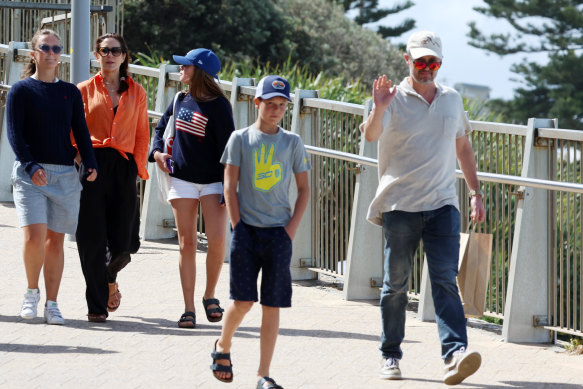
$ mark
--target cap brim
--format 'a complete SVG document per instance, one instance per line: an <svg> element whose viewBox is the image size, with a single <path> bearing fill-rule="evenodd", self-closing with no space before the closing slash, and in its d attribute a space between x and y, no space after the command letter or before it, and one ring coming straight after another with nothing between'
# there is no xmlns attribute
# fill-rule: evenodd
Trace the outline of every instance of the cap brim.
<svg viewBox="0 0 583 389"><path fill-rule="evenodd" d="M291 98L283 93L277 92L271 92L273 93L268 93L263 95L257 96L255 97L259 97L265 100L270 99L274 97L282 97L288 100L288 101L292 101Z"/></svg>
<svg viewBox="0 0 583 389"><path fill-rule="evenodd" d="M442 54L436 51L426 48L413 48L409 50L412 57L412 59L417 59L426 56L434 56L440 59L442 59Z"/></svg>
<svg viewBox="0 0 583 389"><path fill-rule="evenodd" d="M192 62L185 57L183 56L173 55L173 61L180 65L193 65Z"/></svg>

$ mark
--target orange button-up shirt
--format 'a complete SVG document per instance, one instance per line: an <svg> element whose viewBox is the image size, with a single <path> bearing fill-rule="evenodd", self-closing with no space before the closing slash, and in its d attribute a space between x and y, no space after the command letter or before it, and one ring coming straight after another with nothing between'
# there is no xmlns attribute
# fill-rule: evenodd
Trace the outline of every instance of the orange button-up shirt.
<svg viewBox="0 0 583 389"><path fill-rule="evenodd" d="M134 157L137 167L139 177L145 180L149 178L147 170L147 159L149 140L149 125L147 109L147 98L144 88L129 77L125 78L130 88L122 93L116 113L114 113L112 102L100 72L97 75L86 81L79 83L78 87L81 91L86 119L92 142L94 148L113 148L119 151L122 156L128 160L127 153L131 153Z"/></svg>

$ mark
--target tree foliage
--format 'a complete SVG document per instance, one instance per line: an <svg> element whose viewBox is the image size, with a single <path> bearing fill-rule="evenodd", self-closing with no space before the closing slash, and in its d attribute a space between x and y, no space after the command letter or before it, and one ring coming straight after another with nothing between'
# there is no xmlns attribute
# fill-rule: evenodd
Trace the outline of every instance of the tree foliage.
<svg viewBox="0 0 583 389"><path fill-rule="evenodd" d="M523 123L530 117L558 118L560 128L583 129L583 112L581 108L583 103L583 69L580 64L583 60L583 56L577 55L571 50L564 54L556 53L550 55L548 64L544 65L524 62L513 66L514 71L523 75L525 82L525 87L516 88L514 99L510 101L493 100L489 105L495 112L501 112L507 121Z"/></svg>
<svg viewBox="0 0 583 389"><path fill-rule="evenodd" d="M201 47L211 48L221 58L256 58L262 61L276 61L287 58L289 51L289 45L284 17L270 1L256 0L216 0L212 1L196 0L126 0L124 7L125 16L124 25L124 36L133 52L147 52L154 50L166 58L171 58L171 54L184 54L192 48Z"/></svg>
<svg viewBox="0 0 583 389"><path fill-rule="evenodd" d="M292 58L306 66L314 73L324 70L328 74L335 76L339 75L349 79L355 79L359 78L367 85L372 85L372 81L380 74L385 73L397 80L403 78L407 71L402 55L399 51L376 33L364 29L353 21L345 17L341 8L324 0L279 0L278 4L289 18L292 35L289 39L293 41Z"/></svg>
<svg viewBox="0 0 583 389"><path fill-rule="evenodd" d="M396 4L390 8L379 8L379 0L328 0L333 3L340 4L346 12L354 10L358 12L354 19L355 22L361 25L375 23L388 16L398 13L415 5L412 1L408 0ZM376 32L384 38L393 37L398 37L414 28L416 23L413 19L407 18L400 24L396 26L392 26L378 25Z"/></svg>
<svg viewBox="0 0 583 389"><path fill-rule="evenodd" d="M550 60L545 66L525 60L513 66L511 70L522 77L523 85L515 90L514 99L508 102L500 101L492 101L491 108L504 113L509 120L524 123L530 117L546 117L559 119L559 125L563 128L583 129L583 115L580 108L583 104L583 55L579 54L583 46L583 5L582 1L562 0L483 0L488 6L473 8L485 15L505 20L513 27L514 32L484 35L473 22L469 24L470 45L501 55L520 53L547 52Z"/></svg>
<svg viewBox="0 0 583 389"><path fill-rule="evenodd" d="M332 77L341 77L348 82L359 79L368 86L381 73L391 74L394 79L402 78L406 71L401 53L376 33L366 30L345 16L341 7L326 0L277 0L273 1L253 0L217 0L212 2L204 0L125 0L125 10L124 35L131 50L146 62L155 58L159 62L170 60L172 54L183 54L192 48L205 47L215 51L223 63L231 62L279 65L291 60L292 65L297 63L315 76L322 72Z"/></svg>
<svg viewBox="0 0 583 389"><path fill-rule="evenodd" d="M470 45L502 55L524 52L555 52L559 50L574 50L583 48L583 5L582 1L566 0L483 0L489 7L475 7L474 9L484 15L506 20L514 29L515 33L498 33L487 36L481 33L474 22L469 23L470 29Z"/></svg>

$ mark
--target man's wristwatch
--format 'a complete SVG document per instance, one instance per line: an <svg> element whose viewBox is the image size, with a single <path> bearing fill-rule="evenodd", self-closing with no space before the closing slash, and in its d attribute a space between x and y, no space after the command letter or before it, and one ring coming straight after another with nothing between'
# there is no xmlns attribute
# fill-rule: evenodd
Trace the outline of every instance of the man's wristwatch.
<svg viewBox="0 0 583 389"><path fill-rule="evenodd" d="M481 196L479 197L483 198L483 193L482 191L478 189L479 190L470 190L469 193L469 197L471 198L475 196Z"/></svg>

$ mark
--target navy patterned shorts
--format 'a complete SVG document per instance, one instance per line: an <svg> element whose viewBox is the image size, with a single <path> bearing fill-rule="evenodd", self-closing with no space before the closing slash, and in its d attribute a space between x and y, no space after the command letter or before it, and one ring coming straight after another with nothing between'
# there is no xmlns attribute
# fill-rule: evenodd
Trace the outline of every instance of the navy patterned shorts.
<svg viewBox="0 0 583 389"><path fill-rule="evenodd" d="M239 301L258 301L257 284L258 275L261 269L261 304L273 307L290 307L292 292L290 265L292 250L292 241L283 227L271 227L265 228L251 226L240 221L232 232L230 255L230 298Z"/></svg>

